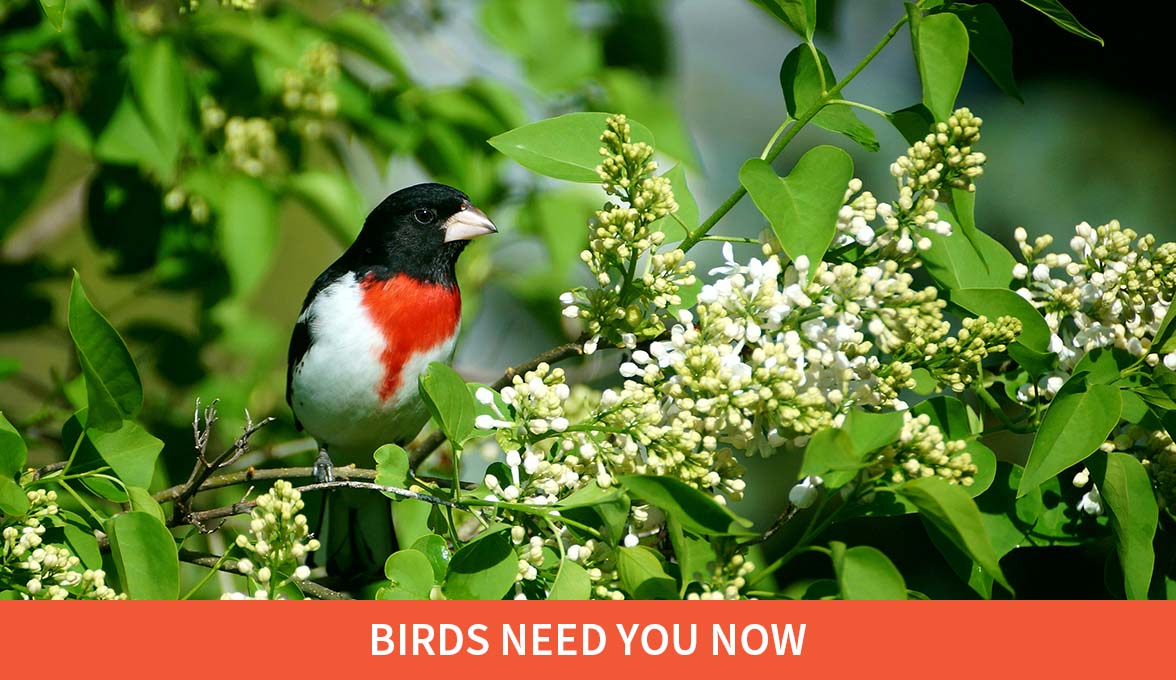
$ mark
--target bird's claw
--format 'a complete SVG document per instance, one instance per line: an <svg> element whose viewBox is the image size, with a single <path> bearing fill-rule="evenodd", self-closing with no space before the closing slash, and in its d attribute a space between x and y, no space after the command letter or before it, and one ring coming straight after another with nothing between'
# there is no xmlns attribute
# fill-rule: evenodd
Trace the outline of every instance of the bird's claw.
<svg viewBox="0 0 1176 680"><path fill-rule="evenodd" d="M326 448L321 448L313 467L314 476L317 482L322 483L332 482L335 480L334 467Z"/></svg>

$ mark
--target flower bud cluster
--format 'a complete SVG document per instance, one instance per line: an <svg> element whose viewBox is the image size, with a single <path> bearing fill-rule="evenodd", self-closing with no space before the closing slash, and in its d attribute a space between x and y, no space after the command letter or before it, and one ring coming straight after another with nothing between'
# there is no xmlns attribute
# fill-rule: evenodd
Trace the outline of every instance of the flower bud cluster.
<svg viewBox="0 0 1176 680"><path fill-rule="evenodd" d="M1156 244L1156 238L1149 234L1142 236L1114 220L1095 229L1085 222L1076 226L1069 253L1044 252L1054 241L1049 235L1037 237L1031 245L1025 229L1017 228L1015 235L1024 262L1014 268L1013 276L1024 283L1017 292L1043 313L1052 333L1050 351L1057 353L1060 374L1066 376L1088 351L1101 347L1112 347L1124 350L1154 366L1162 363L1169 369L1176 370L1176 352L1161 356L1151 350L1153 339L1176 293L1176 243Z"/></svg>
<svg viewBox="0 0 1176 680"><path fill-rule="evenodd" d="M950 482L970 487L979 468L973 464L971 454L966 451L966 442L962 440L948 440L940 428L932 424L929 416L925 414L914 416L907 410L903 427L896 442L884 448L879 452L871 469L875 474L886 474L892 483L899 484L905 481L927 477L938 477Z"/></svg>
<svg viewBox="0 0 1176 680"><path fill-rule="evenodd" d="M322 121L333 118L338 110L338 98L332 88L339 75L339 51L333 43L321 42L309 48L302 56L298 68L279 69L278 75L282 85L281 101L283 106L295 116L291 123L294 128L313 140L322 134Z"/></svg>
<svg viewBox="0 0 1176 680"><path fill-rule="evenodd" d="M658 252L665 239L665 233L650 226L657 220L678 212L669 178L654 176L658 164L652 160L653 150L646 142L632 142L631 128L624 115L615 115L608 118L600 152L603 158L597 169L605 192L619 199L620 203L607 202L596 214L589 228L589 247L581 253L581 258L597 282L597 288L579 288L561 295L564 316L581 321L592 339L584 348L590 354L601 338L614 345L633 347L638 339L656 336L664 329L661 319L668 308L681 304L680 288L694 284L693 264L680 249Z"/></svg>
<svg viewBox="0 0 1176 680"><path fill-rule="evenodd" d="M63 600L68 598L102 600L125 599L125 595L117 593L105 583L105 572L101 570L82 569L80 559L63 546L46 543L44 539L48 525L58 524L59 511L56 492L39 489L26 492L29 508L22 516L5 516L0 526L0 585L17 589L25 599Z"/></svg>
<svg viewBox="0 0 1176 680"><path fill-rule="evenodd" d="M258 497L250 518L249 533L237 535L235 545L246 555L237 561L237 571L247 576L256 587L255 599L269 598L280 588L296 580L307 580L310 570L304 563L309 552L319 549L319 540L310 537L306 517L299 512L305 507L300 494L287 480L277 480L270 491Z"/></svg>
<svg viewBox="0 0 1176 680"><path fill-rule="evenodd" d="M972 115L966 107L954 112L948 121L937 123L923 140L918 141L891 165L890 172L898 184L899 196L893 203L880 202L869 191L863 191L860 179L851 180L845 196L845 203L838 215L836 247L858 245L879 256L917 266L917 253L932 248L931 234L951 235L952 225L941 218L936 208L937 200L952 188L974 191L974 180L982 175L985 155L972 149L980 138L981 119Z"/></svg>
<svg viewBox="0 0 1176 680"><path fill-rule="evenodd" d="M751 599L744 595L743 591L747 585L747 577L756 569L755 564L748 560L742 554L735 554L728 561L712 565L713 569L710 580L699 584L699 589L690 591L686 596L686 600L732 600Z"/></svg>

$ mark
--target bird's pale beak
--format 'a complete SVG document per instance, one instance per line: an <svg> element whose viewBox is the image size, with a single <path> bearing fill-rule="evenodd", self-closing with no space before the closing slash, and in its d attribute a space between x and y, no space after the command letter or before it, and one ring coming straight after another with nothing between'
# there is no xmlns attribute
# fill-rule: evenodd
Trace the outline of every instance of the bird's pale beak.
<svg viewBox="0 0 1176 680"><path fill-rule="evenodd" d="M470 240L476 237L497 232L496 228L483 211L476 207L467 204L463 209L456 213L443 223L443 228L445 232L444 242L450 242L464 240Z"/></svg>

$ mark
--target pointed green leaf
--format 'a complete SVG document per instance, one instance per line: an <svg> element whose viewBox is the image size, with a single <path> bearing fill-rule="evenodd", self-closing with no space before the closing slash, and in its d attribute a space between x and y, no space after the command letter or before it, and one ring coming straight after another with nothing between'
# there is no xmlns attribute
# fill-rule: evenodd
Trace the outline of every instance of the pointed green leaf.
<svg viewBox="0 0 1176 680"><path fill-rule="evenodd" d="M1107 509L1115 539L1116 549L1123 574L1126 594L1129 599L1147 599L1155 561L1153 542L1158 525L1159 509L1147 470L1135 457L1129 454L1116 452L1092 456L1088 462L1091 478L1097 486Z"/></svg>
<svg viewBox="0 0 1176 680"><path fill-rule="evenodd" d="M919 513L969 556L997 582L1012 591L1000 568L999 559L976 504L963 488L934 477L928 477L907 482L898 488L899 493L918 508Z"/></svg>
<svg viewBox="0 0 1176 680"><path fill-rule="evenodd" d="M124 421L118 429L109 432L87 426L86 436L107 465L111 467L117 477L130 487L149 487L155 471L155 463L164 446L163 442L134 422Z"/></svg>
<svg viewBox="0 0 1176 680"><path fill-rule="evenodd" d="M129 598L141 600L160 600L177 599L179 594L179 565L176 545L170 533L161 521L149 513L133 511L117 515L106 522L105 530L110 540L110 544L120 583Z"/></svg>
<svg viewBox="0 0 1176 680"><path fill-rule="evenodd" d="M138 371L121 337L89 300L75 271L69 302L68 325L85 378L89 410L88 426L109 431L118 429L123 419L135 418L142 405L142 387Z"/></svg>
<svg viewBox="0 0 1176 680"><path fill-rule="evenodd" d="M775 17L800 36L810 41L814 34L817 20L816 9L816 0L753 0L754 3Z"/></svg>
<svg viewBox="0 0 1176 680"><path fill-rule="evenodd" d="M830 544L834 568L842 600L907 600L907 588L902 575L884 553L870 546L856 546L847 549L844 543L834 542Z"/></svg>
<svg viewBox="0 0 1176 680"><path fill-rule="evenodd" d="M1048 351L1051 332L1042 314L1026 300L1016 293L1006 288L960 288L950 290L948 297L950 302L976 315L983 315L993 321L1002 316L1008 316L1016 318L1022 322L1022 333L1017 337L1018 342L1037 352L1044 352Z"/></svg>
<svg viewBox="0 0 1176 680"><path fill-rule="evenodd" d="M475 403L463 379L450 367L439 362L433 362L419 379L420 393L433 418L451 443L460 447L473 431L475 415Z"/></svg>
<svg viewBox="0 0 1176 680"><path fill-rule="evenodd" d="M820 73L813 55L814 50L805 43L792 50L785 59L780 69L780 80L788 112L792 117L797 118L816 103L822 95ZM876 151L880 148L872 129L860 120L850 106L842 104L831 104L823 107L811 122L829 131L844 134L869 151ZM831 87L838 81L824 54L817 50L826 87Z"/></svg>
<svg viewBox="0 0 1176 680"><path fill-rule="evenodd" d="M853 176L853 163L846 151L830 146L818 146L805 153L786 177L779 178L766 161L757 158L746 161L739 174L741 184L746 188L756 206L769 221L785 252L794 260L803 256L808 258L812 276L835 235L837 214L842 204L846 187Z"/></svg>
<svg viewBox="0 0 1176 680"><path fill-rule="evenodd" d="M590 598L592 589L591 580L586 570L578 563L566 559L561 561L559 570L551 586L547 600L586 600Z"/></svg>
<svg viewBox="0 0 1176 680"><path fill-rule="evenodd" d="M618 479L619 484L634 497L645 500L681 522L685 529L704 535L749 535L753 533L746 528L750 523L736 516L724 506L720 505L709 495L671 477L652 475L625 475Z"/></svg>
<svg viewBox="0 0 1176 680"><path fill-rule="evenodd" d="M434 534L429 534L422 537L412 544L412 549L419 551L428 558L433 569L435 582L441 582L444 578L452 555L446 540L441 536Z"/></svg>
<svg viewBox="0 0 1176 680"><path fill-rule="evenodd" d="M617 565L622 587L634 599L678 599L678 589L674 580L665 571L660 558L656 552L646 546L621 547L618 552Z"/></svg>
<svg viewBox="0 0 1176 680"><path fill-rule="evenodd" d="M988 75L992 82L1007 95L1021 101L1021 96L1017 86L1013 70L1012 57L1012 37L996 8L990 4L978 4L974 5L954 3L947 9L958 16L968 31L970 54Z"/></svg>
<svg viewBox="0 0 1176 680"><path fill-rule="evenodd" d="M166 519L162 508L149 491L145 488L137 486L128 486L127 491L128 499L132 510L146 513L151 515L157 519L160 523L166 524Z"/></svg>
<svg viewBox="0 0 1176 680"><path fill-rule="evenodd" d="M1021 0L1027 5L1043 13L1058 26L1069 32L1097 43L1101 46L1105 44L1102 38L1095 34L1085 27L1057 0Z"/></svg>
<svg viewBox="0 0 1176 680"><path fill-rule="evenodd" d="M1034 440L1018 490L1018 496L1023 496L1046 480L1090 456L1106 439L1120 419L1122 403L1118 388L1102 384L1090 384L1082 373L1071 377L1059 391L1050 405Z"/></svg>
<svg viewBox="0 0 1176 680"><path fill-rule="evenodd" d="M27 462L27 447L22 437L0 410L0 477L15 478L21 473Z"/></svg>
<svg viewBox="0 0 1176 680"><path fill-rule="evenodd" d="M967 63L969 44L968 31L958 17L949 13L940 13L924 17L917 29L916 44L917 63L922 81L923 103L935 116L937 121L945 121L949 118L962 83Z"/></svg>
<svg viewBox="0 0 1176 680"><path fill-rule="evenodd" d="M607 113L591 112L579 112L542 120L519 127L491 138L489 144L524 167L538 174L571 182L600 183L600 178L596 171L601 159L599 152L601 146L600 137L606 128ZM632 141L653 144L653 136L646 127L633 120L629 120Z"/></svg>
<svg viewBox="0 0 1176 680"><path fill-rule="evenodd" d="M54 29L58 31L62 30L66 8L66 0L40 0L40 4L47 19Z"/></svg>
<svg viewBox="0 0 1176 680"><path fill-rule="evenodd" d="M30 504L24 489L12 479L6 476L0 476L0 512L8 516L19 516L24 514L29 510Z"/></svg>
<svg viewBox="0 0 1176 680"><path fill-rule="evenodd" d="M151 132L161 153L159 162L168 168L167 179L173 175L171 169L180 152L183 130L188 113L189 99L183 66L170 39L159 36L142 43L130 53L129 61L130 81L144 121Z"/></svg>
<svg viewBox="0 0 1176 680"><path fill-rule="evenodd" d="M678 164L662 175L671 181L674 197L679 207L678 211L674 214L665 216L651 223L650 228L656 230L665 232L670 239L680 239L686 236L683 229L682 224L686 225L686 229L691 230L696 229L700 222L698 205L687 184L685 170L682 164ZM563 240L569 240L565 234Z"/></svg>
<svg viewBox="0 0 1176 680"><path fill-rule="evenodd" d="M866 455L895 441L902 429L904 418L901 412L885 412L877 413L854 409L848 413L841 428L849 437L853 452L858 455L859 462Z"/></svg>

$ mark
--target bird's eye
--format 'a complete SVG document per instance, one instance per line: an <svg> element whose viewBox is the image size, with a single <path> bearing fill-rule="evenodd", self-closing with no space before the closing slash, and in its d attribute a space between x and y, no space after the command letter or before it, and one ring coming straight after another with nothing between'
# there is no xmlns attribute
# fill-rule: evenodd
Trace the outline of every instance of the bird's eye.
<svg viewBox="0 0 1176 680"><path fill-rule="evenodd" d="M431 223L435 218L435 213L432 209L426 208L420 208L413 211L413 216L416 221L422 225Z"/></svg>

